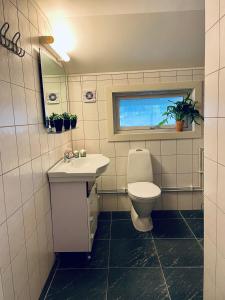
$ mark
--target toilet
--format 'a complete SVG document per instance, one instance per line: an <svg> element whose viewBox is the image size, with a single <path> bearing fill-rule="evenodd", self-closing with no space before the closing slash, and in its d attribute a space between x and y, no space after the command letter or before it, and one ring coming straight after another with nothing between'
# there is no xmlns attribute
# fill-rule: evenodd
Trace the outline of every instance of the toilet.
<svg viewBox="0 0 225 300"><path fill-rule="evenodd" d="M153 183L153 174L151 158L150 153L148 149L129 149L128 160L127 171L128 193L129 197L132 203L131 212L131 217L134 227L139 231L144 232L151 231L153 228L151 213L157 199L161 194L161 190L158 186Z"/></svg>

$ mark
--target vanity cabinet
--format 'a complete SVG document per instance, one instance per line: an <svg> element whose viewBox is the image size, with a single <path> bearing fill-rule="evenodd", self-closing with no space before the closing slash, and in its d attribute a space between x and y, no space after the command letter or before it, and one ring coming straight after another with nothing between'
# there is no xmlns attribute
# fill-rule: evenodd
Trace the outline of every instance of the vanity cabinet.
<svg viewBox="0 0 225 300"><path fill-rule="evenodd" d="M87 154L87 157L72 158L68 161L61 160L48 171L48 175L51 189L51 202L53 226L54 252L91 252L94 237L97 227L97 220L99 211L98 198L96 186L96 180L107 168L110 162L109 158L106 157L101 154Z"/></svg>
<svg viewBox="0 0 225 300"><path fill-rule="evenodd" d="M54 251L57 252L91 252L93 241L97 227L97 221L99 210L99 205L96 184L93 182L50 182L51 192L51 201L52 213L53 229Z"/></svg>

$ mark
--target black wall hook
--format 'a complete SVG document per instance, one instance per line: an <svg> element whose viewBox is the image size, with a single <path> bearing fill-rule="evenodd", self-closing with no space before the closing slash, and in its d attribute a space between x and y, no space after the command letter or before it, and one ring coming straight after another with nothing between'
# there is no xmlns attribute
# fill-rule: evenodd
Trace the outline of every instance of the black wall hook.
<svg viewBox="0 0 225 300"><path fill-rule="evenodd" d="M6 35L9 29L9 23L5 22L0 29L0 45L1 45L7 49L20 57L23 57L25 54L25 50L18 46L18 44L20 37L21 36L19 32L16 32L11 40L6 37Z"/></svg>

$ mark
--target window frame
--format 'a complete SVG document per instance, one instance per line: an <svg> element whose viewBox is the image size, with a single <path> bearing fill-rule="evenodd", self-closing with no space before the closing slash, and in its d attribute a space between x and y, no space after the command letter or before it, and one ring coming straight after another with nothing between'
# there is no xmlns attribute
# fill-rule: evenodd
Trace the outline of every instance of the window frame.
<svg viewBox="0 0 225 300"><path fill-rule="evenodd" d="M117 106L118 104L115 95L119 95L122 94L126 95L138 93L139 98L141 94L146 95L154 94L159 95L159 93L169 95L169 93L173 92L173 96L175 91L178 93L191 90L192 92L192 98L193 100L197 99L199 106L201 112L202 100L202 91L203 81L192 81L190 82L161 83L152 85L144 85L114 86L107 88L107 103L108 125L108 137L109 141L151 140L162 139L169 139L192 138L200 138L202 134L202 121L199 126L194 125L196 124L191 124L191 128L185 128L183 132L176 132L174 127L166 126L160 127L154 126L156 127L147 126L142 128L138 126L138 128L134 127L133 128L129 127L126 129L122 129L118 128L118 110Z"/></svg>
<svg viewBox="0 0 225 300"><path fill-rule="evenodd" d="M125 126L121 127L120 124L120 101L122 97L123 101L125 99L130 99L131 101L136 99L157 98L162 98L163 96L170 97L181 96L183 97L187 95L187 92L192 92L192 90L190 89L183 89L181 90L164 90L137 92L127 92L113 93L112 95L114 104L115 116L115 128L116 132L130 131L139 130L160 130L164 129L173 130L175 129L176 125L167 125L167 124L160 126L155 125L149 126L129 126L125 127ZM191 130L191 124L188 124L186 120L184 127L184 130Z"/></svg>

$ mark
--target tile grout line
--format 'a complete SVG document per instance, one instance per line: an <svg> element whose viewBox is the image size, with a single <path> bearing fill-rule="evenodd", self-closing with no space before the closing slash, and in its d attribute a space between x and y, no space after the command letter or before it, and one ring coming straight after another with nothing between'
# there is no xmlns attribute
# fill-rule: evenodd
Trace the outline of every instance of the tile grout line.
<svg viewBox="0 0 225 300"><path fill-rule="evenodd" d="M77 267L78 268L72 267L70 268L63 268L57 269L57 272L65 271L78 270L106 270L109 268L102 268L98 267L94 268L93 267L87 268L89 267L85 268ZM118 266L114 267L110 267L110 269L144 269L160 269L160 266L143 267L121 267ZM167 266L164 268L168 269L201 269L204 267L199 265L200 266L175 266L177 267Z"/></svg>
<svg viewBox="0 0 225 300"><path fill-rule="evenodd" d="M106 300L108 299L108 295L109 281L109 272L110 256L110 251L111 239L111 235L112 219L112 211L110 214L110 221L109 236L109 253L108 258L107 273L107 279L106 294Z"/></svg>
<svg viewBox="0 0 225 300"><path fill-rule="evenodd" d="M58 269L59 263L59 261L58 261L56 266L55 269L54 274L53 272L52 278L49 284L48 288L46 292L43 300L46 300L48 295L48 293L54 280L56 273Z"/></svg>
<svg viewBox="0 0 225 300"><path fill-rule="evenodd" d="M192 230L190 226L186 220L181 213L181 212L179 213L181 214L183 221L184 221L186 225L189 229L193 235L201 249L204 250L203 247L199 241L199 240L196 236ZM195 219L197 218L192 218ZM192 219L191 217L190 219ZM203 238L204 240L204 237Z"/></svg>
<svg viewBox="0 0 225 300"><path fill-rule="evenodd" d="M163 277L166 287L169 298L171 300L171 298L168 286L166 280L163 270L161 262L159 256L156 246L153 235L152 234L152 239L153 243L156 253L159 263L160 267Z"/></svg>
<svg viewBox="0 0 225 300"><path fill-rule="evenodd" d="M196 236L189 225L186 220L183 216L179 210L180 215L181 215L184 222L191 232L196 240L201 249L203 250L203 248L201 244Z"/></svg>

